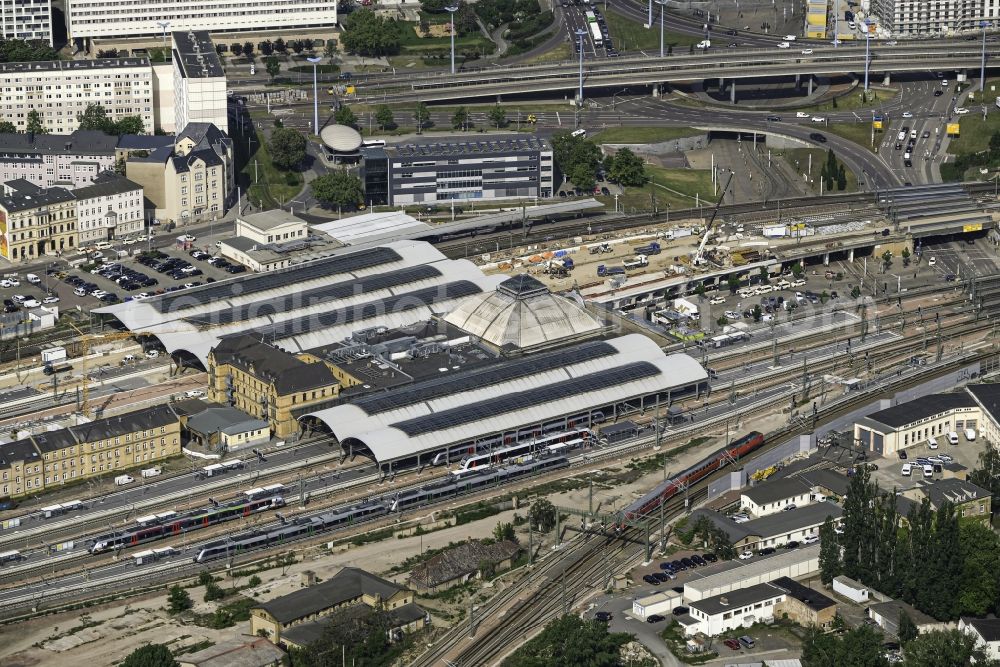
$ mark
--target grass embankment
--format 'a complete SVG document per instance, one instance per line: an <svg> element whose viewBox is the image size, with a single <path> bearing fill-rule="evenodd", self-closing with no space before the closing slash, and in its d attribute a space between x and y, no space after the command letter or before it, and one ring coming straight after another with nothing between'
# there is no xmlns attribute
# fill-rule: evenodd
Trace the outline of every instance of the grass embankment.
<svg viewBox="0 0 1000 667"><path fill-rule="evenodd" d="M249 185L247 192L249 200L253 205L268 208L278 208L295 197L302 189L304 182L302 174L294 171L280 171L272 161L263 134L252 129L253 134L240 136L235 141L238 164L242 166L239 178L240 184ZM248 152L247 135L251 138Z"/></svg>
<svg viewBox="0 0 1000 667"><path fill-rule="evenodd" d="M654 196L656 208L661 211L667 208L690 208L696 206L697 202L708 203L714 201L710 170L701 170L666 168L647 164L645 168L650 181L640 188L626 188L625 192L618 199L619 209L629 213L653 210ZM614 197L601 196L596 198L612 208L614 205Z"/></svg>
<svg viewBox="0 0 1000 667"><path fill-rule="evenodd" d="M810 154L812 158L812 168L809 186L816 194L820 194L820 186L822 169L827 159L827 150L818 148L796 148L784 150L784 158L800 175L807 173ZM857 177L845 164L846 187L844 191L837 191L835 179L832 192L854 192L858 190ZM831 192L824 187L823 193Z"/></svg>
<svg viewBox="0 0 1000 667"><path fill-rule="evenodd" d="M823 126L817 125L817 130L821 133L829 133L838 135L862 146L873 152L875 147L879 146L885 132L875 132L875 143L873 148L872 141L872 126L869 119L864 122L852 123L834 123L828 126Z"/></svg>
<svg viewBox="0 0 1000 667"><path fill-rule="evenodd" d="M659 16L654 10L654 25L648 29L641 23L631 20L612 10L604 12L610 35L616 48L619 53L655 50L658 54L660 45ZM664 29L664 47L685 53L689 52L691 46L701 41L700 36L674 33Z"/></svg>
<svg viewBox="0 0 1000 667"><path fill-rule="evenodd" d="M876 110L881 106L894 100L899 94L899 89L892 88L888 89L878 89L870 88L868 101L863 101L862 96L863 86L859 86L849 94L810 105L804 105L794 110L819 111L833 111Z"/></svg>
<svg viewBox="0 0 1000 667"><path fill-rule="evenodd" d="M705 132L694 128L682 127L622 127L604 129L591 136L598 144L654 144L681 138L705 134Z"/></svg>

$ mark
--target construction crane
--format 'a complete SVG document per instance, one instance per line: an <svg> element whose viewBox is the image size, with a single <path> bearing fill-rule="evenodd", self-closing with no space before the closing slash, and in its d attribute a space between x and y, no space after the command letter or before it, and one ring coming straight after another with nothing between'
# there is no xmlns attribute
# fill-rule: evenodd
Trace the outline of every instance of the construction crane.
<svg viewBox="0 0 1000 667"><path fill-rule="evenodd" d="M113 331L97 334L85 333L70 321L70 326L76 331L80 338L82 379L81 380L81 391L80 414L90 417L89 394L89 385L90 379L87 369L87 359L93 345L105 342L110 342L132 338L145 334L129 331Z"/></svg>
<svg viewBox="0 0 1000 667"><path fill-rule="evenodd" d="M703 253L709 237L711 233L714 221L716 218L721 204L730 185L734 175L734 171L730 169L727 181L723 189L713 210L710 218L706 225L704 234L693 259L693 265L697 266L703 263Z"/></svg>

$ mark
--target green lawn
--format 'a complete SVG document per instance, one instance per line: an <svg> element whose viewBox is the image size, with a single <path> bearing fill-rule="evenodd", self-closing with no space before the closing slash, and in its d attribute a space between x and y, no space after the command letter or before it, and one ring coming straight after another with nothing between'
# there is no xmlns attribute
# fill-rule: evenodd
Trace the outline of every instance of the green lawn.
<svg viewBox="0 0 1000 667"><path fill-rule="evenodd" d="M574 51L571 45L567 42L561 42L552 49L525 60L523 64L539 64L568 61L573 59Z"/></svg>
<svg viewBox="0 0 1000 667"><path fill-rule="evenodd" d="M784 150L785 160L796 169L798 174L807 173L809 156L812 155L812 176L810 186L816 194L820 194L820 174L827 158L827 149L813 148L797 148ZM857 177L845 164L847 186L844 192L853 192L858 190ZM834 192L838 192L836 188L836 183L834 180Z"/></svg>
<svg viewBox="0 0 1000 667"><path fill-rule="evenodd" d="M592 135L592 139L601 144L648 144L664 142L675 139L705 134L702 130L684 127L624 127L608 128Z"/></svg>
<svg viewBox="0 0 1000 667"><path fill-rule="evenodd" d="M973 153L977 153L988 149L991 137L995 133L1000 131L1000 113L994 108L984 122L981 114L971 113L957 117L960 125L960 136L951 140L947 152L957 155Z"/></svg>
<svg viewBox="0 0 1000 667"><path fill-rule="evenodd" d="M237 135L235 142L238 163L242 165L240 183L250 183L248 194L249 200L256 205L261 205L266 208L278 208L295 197L302 190L304 180L301 173L280 171L271 160L266 144L261 141L264 135L254 132L250 145L251 151L248 156L246 139Z"/></svg>
<svg viewBox="0 0 1000 667"><path fill-rule="evenodd" d="M864 110L874 109L895 99L899 93L899 89L870 89L869 101L862 102L862 85L848 94L836 98L836 104L832 99L816 104L802 106L795 110L820 111L837 111ZM874 92L874 98L870 94Z"/></svg>
<svg viewBox="0 0 1000 667"><path fill-rule="evenodd" d="M667 208L693 208L696 204L696 200L707 204L714 201L710 170L673 169L646 164L646 172L650 179L649 183L640 188L628 188L618 199L619 208L629 213L652 210L654 196L657 209L661 211ZM614 197L603 197L596 197L609 206L614 207Z"/></svg>
<svg viewBox="0 0 1000 667"><path fill-rule="evenodd" d="M848 139L874 152L871 140L872 127L870 121L854 123L834 123L826 127L817 125L817 130L822 133L828 133L835 134ZM882 133L875 132L875 147L877 147L881 141Z"/></svg>
<svg viewBox="0 0 1000 667"><path fill-rule="evenodd" d="M612 10L605 12L605 17L611 37L620 53L640 51L654 51L658 53L660 41L658 14L654 11L654 26L649 29L644 28L643 24L624 17ZM665 47L681 48L686 54L691 46L702 40L697 36L674 33L664 29L664 41Z"/></svg>

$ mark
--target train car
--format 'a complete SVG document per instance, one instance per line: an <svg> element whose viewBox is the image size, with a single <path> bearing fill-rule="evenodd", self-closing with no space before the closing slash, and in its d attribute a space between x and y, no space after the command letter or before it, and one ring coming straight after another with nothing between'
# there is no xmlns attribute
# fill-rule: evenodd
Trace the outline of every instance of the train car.
<svg viewBox="0 0 1000 667"><path fill-rule="evenodd" d="M492 451L463 459L458 469L452 473L456 476L461 476L473 469L489 465L502 463L538 453L559 451L589 444L594 434L588 429L584 428L560 432L533 438L529 440Z"/></svg>
<svg viewBox="0 0 1000 667"><path fill-rule="evenodd" d="M649 515L663 504L675 496L683 489L699 481L729 463L734 462L760 448L765 442L763 434L753 431L717 450L695 465L676 476L660 484L650 492L624 509L622 513L622 521L618 526L618 530L624 530L630 522Z"/></svg>
<svg viewBox="0 0 1000 667"><path fill-rule="evenodd" d="M235 519L282 507L285 505L282 495L273 495L232 501L213 505L212 507L183 513L164 513L163 518L158 515L147 517L141 517L141 521L133 528L102 535L96 537L90 551L96 554L114 549L131 547Z"/></svg>
<svg viewBox="0 0 1000 667"><path fill-rule="evenodd" d="M0 565L13 562L18 562L22 557L19 551L15 550L11 550L0 553Z"/></svg>

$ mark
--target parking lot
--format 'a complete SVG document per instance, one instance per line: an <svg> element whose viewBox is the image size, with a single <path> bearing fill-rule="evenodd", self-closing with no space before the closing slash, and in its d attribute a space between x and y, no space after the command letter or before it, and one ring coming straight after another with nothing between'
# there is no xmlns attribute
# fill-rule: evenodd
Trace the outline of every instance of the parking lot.
<svg viewBox="0 0 1000 667"><path fill-rule="evenodd" d="M956 463L971 471L978 466L978 457L988 444L984 438L980 437L970 443L963 433L958 435L958 445L951 445L945 435L935 437L937 448L933 450L927 441L904 449L907 459L900 458L898 452L879 459L870 459L879 469L871 471L871 475L884 489L899 488L905 489L915 486L919 480L925 479L922 464L917 463L917 458L925 458L931 461L933 476L926 479L940 479L947 474L947 465ZM904 464L911 464L911 473L908 477L902 473ZM935 461L934 457L941 458L941 462Z"/></svg>

